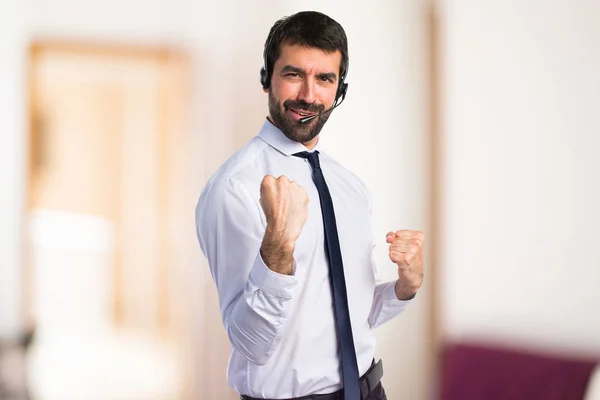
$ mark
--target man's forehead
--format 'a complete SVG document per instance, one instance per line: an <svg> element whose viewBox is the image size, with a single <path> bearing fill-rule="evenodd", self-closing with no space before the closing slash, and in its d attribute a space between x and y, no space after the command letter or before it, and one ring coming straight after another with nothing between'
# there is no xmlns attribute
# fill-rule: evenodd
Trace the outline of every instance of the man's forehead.
<svg viewBox="0 0 600 400"><path fill-rule="evenodd" d="M328 52L322 49L295 44L288 44L284 43L281 47L279 60L283 66L290 63L298 64L305 63L318 64L318 66L328 68L338 71L340 66L342 57L340 51ZM296 66L301 67L301 65L297 65Z"/></svg>

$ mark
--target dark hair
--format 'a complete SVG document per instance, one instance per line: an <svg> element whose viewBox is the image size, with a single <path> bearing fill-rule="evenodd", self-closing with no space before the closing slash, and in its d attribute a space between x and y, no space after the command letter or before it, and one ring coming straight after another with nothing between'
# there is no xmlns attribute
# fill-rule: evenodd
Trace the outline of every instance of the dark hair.
<svg viewBox="0 0 600 400"><path fill-rule="evenodd" d="M347 38L343 27L336 21L324 14L314 11L303 11L277 21L272 27L266 40L263 54L264 62L263 70L261 70L261 82L264 88L269 88L275 62L279 58L281 46L284 43L291 45L298 45L317 48L330 53L340 50L342 57L339 74L342 79L347 75L349 60Z"/></svg>

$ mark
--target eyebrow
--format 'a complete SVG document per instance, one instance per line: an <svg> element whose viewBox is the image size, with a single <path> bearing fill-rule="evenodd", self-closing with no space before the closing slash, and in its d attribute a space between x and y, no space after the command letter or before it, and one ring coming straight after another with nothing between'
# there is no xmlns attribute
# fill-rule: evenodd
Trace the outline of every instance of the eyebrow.
<svg viewBox="0 0 600 400"><path fill-rule="evenodd" d="M302 75L306 75L305 71L302 69L298 67L291 65L287 65L282 68L281 73L294 72ZM328 72L326 73L321 73L317 74L317 78L326 78L331 80L335 83L337 79L337 75L333 72Z"/></svg>

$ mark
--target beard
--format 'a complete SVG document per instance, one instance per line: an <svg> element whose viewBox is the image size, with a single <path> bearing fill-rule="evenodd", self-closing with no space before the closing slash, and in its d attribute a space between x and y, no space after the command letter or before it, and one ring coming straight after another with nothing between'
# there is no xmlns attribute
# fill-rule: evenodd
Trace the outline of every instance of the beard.
<svg viewBox="0 0 600 400"><path fill-rule="evenodd" d="M284 134L287 137L295 142L304 143L308 142L317 136L330 116L330 113L323 114L306 123L302 123L298 120L296 120L286 114L286 111L291 108L297 111L303 111L311 113L318 113L325 109L324 105L319 105L302 101L297 101L289 99L282 103L274 96L272 90L268 91L268 99L269 111L274 123Z"/></svg>

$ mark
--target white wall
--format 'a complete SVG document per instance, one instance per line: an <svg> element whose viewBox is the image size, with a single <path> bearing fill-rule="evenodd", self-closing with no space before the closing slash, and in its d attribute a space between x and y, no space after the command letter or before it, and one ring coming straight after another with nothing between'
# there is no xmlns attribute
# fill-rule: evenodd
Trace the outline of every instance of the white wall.
<svg viewBox="0 0 600 400"><path fill-rule="evenodd" d="M483 3L473 0L442 1L443 93L442 144L442 249L439 268L441 275L442 292L440 296L444 331L452 339L475 337L537 347L600 353L600 255L598 248L600 217L600 158L597 153L600 145L600 2L594 0L548 1L489 0Z"/></svg>

